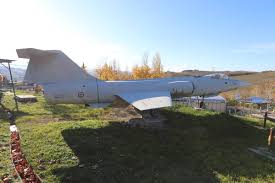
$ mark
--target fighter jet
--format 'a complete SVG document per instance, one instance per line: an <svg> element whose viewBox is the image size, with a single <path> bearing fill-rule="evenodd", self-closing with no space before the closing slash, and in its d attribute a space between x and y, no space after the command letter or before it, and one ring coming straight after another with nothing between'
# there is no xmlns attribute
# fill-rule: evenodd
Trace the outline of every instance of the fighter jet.
<svg viewBox="0 0 275 183"><path fill-rule="evenodd" d="M197 77L184 77L168 78L154 79L134 80L112 81L104 81L92 76L86 72L61 51L57 50L42 50L31 48L24 49L16 49L19 58L29 59L27 70L25 76L25 81L42 85L44 89L44 94L47 101L54 104L85 104L94 107L104 107L110 105L117 97L127 102L132 105L137 109L141 111L166 107L172 106L172 98L195 96L213 96L226 91L233 90L237 88L247 86L248 83L230 78L226 75L218 74L209 75Z"/></svg>

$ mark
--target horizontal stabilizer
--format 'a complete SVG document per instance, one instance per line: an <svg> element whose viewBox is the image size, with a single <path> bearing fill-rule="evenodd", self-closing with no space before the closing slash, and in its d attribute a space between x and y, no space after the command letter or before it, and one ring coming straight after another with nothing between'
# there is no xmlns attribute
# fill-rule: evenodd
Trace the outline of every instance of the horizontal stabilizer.
<svg viewBox="0 0 275 183"><path fill-rule="evenodd" d="M136 108L142 111L145 110L160 108L164 107L168 107L172 106L172 102L170 92L168 91L163 91L159 92L141 92L127 93L119 94L118 96L132 105Z"/></svg>

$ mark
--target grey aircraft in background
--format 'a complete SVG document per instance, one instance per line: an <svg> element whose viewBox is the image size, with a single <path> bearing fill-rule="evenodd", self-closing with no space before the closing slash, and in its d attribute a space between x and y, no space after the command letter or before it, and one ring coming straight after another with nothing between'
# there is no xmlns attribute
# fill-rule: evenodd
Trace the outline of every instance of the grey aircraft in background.
<svg viewBox="0 0 275 183"><path fill-rule="evenodd" d="M27 69L24 80L32 83L41 84L44 89L44 94L47 102L56 104L61 103L88 104L93 107L102 107L107 106L113 102L118 97L132 105L140 111L172 106L172 98L195 96L212 96L223 92L232 90L249 85L246 82L229 78L228 76L221 74L216 74L197 77L182 77L170 78L152 79L136 80L114 81L106 81L100 80L88 74L61 51L57 50L41 50L30 48L25 49L16 49L19 58L24 58L29 59L29 63Z"/></svg>

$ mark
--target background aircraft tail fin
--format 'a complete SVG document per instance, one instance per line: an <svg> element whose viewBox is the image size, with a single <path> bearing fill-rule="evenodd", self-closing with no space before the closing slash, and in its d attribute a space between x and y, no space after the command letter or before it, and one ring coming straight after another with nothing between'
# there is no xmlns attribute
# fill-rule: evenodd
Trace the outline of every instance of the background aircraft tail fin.
<svg viewBox="0 0 275 183"><path fill-rule="evenodd" d="M19 58L24 58L29 59L29 63L27 69L24 80L30 82L39 84L55 82L64 81L70 81L90 79L97 79L87 73L75 63L66 55L62 51L56 50L40 50L32 48L27 48L25 49L16 49Z"/></svg>

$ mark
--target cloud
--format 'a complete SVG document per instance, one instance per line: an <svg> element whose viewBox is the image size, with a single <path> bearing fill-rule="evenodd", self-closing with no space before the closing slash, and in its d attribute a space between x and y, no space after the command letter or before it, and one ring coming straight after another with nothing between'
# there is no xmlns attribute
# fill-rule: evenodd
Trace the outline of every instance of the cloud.
<svg viewBox="0 0 275 183"><path fill-rule="evenodd" d="M255 48L260 49L272 50L275 51L275 42L271 42L273 43L258 44L254 45Z"/></svg>
<svg viewBox="0 0 275 183"><path fill-rule="evenodd" d="M246 53L259 54L263 54L269 52L275 52L275 42L270 42L272 43L266 43L254 44L246 47L246 48L235 49L234 48L233 53Z"/></svg>

